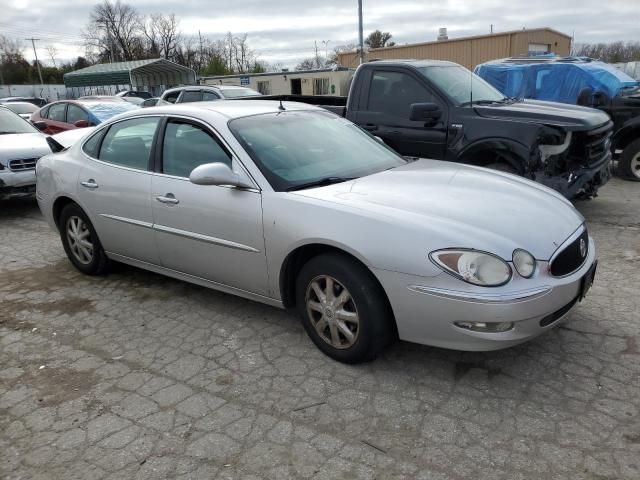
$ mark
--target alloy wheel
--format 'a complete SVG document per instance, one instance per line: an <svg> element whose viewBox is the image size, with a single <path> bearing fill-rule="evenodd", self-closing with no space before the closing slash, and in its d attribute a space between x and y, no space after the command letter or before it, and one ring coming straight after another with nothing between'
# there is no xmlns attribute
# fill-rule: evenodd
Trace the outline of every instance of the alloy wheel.
<svg viewBox="0 0 640 480"><path fill-rule="evenodd" d="M314 278L308 285L306 293L306 307L309 318L318 335L327 343L336 349L346 349L354 345L357 340L359 332L359 318L356 306L350 293L339 281L329 275L323 275Z"/></svg>
<svg viewBox="0 0 640 480"><path fill-rule="evenodd" d="M631 159L630 166L630 170L633 176L640 179L640 152L639 152L635 154L635 156Z"/></svg>
<svg viewBox="0 0 640 480"><path fill-rule="evenodd" d="M90 264L93 260L94 248L91 237L91 233L88 226L83 219L77 216L72 216L67 220L66 229L66 234L70 249L71 252L77 261L84 265Z"/></svg>

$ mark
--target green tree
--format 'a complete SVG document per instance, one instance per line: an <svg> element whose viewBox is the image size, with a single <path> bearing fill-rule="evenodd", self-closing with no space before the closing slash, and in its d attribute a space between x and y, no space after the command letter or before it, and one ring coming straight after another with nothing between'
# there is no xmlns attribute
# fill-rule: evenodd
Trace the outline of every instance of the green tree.
<svg viewBox="0 0 640 480"><path fill-rule="evenodd" d="M375 30L369 34L364 43L370 48L381 48L389 46L394 46L395 42L390 41L392 37L392 34L388 32L382 32L379 30Z"/></svg>

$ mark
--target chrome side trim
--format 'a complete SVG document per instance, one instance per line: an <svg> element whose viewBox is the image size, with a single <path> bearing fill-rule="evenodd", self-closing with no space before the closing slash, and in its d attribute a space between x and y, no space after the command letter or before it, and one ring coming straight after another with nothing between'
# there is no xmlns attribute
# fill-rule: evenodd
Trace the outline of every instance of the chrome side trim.
<svg viewBox="0 0 640 480"><path fill-rule="evenodd" d="M255 253L259 253L261 251L246 245L218 238L196 233L173 228L156 224L153 225L153 229L158 231L175 235L203 242L239 250Z"/></svg>
<svg viewBox="0 0 640 480"><path fill-rule="evenodd" d="M552 288L547 286L510 293L472 293L418 285L412 285L407 287L414 292L436 296L444 298L469 302L473 303L492 304L505 304L522 302L540 298L551 292Z"/></svg>
<svg viewBox="0 0 640 480"><path fill-rule="evenodd" d="M153 228L153 223L145 222L133 219L113 215L105 214L100 214L99 216L120 222L134 225L139 226L145 228Z"/></svg>
<svg viewBox="0 0 640 480"><path fill-rule="evenodd" d="M266 304L279 308L284 309L284 305L280 299L273 298L251 292L188 274L157 265L109 252L105 252L109 258L127 264L184 281L220 291L226 293L242 297L251 300Z"/></svg>

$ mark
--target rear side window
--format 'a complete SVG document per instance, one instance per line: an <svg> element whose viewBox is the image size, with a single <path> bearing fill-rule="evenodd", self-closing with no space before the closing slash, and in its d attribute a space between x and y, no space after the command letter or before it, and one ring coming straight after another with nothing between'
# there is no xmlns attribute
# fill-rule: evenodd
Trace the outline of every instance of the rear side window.
<svg viewBox="0 0 640 480"><path fill-rule="evenodd" d="M98 150L101 141L104 136L106 129L102 129L102 130L98 132L89 138L84 144L82 148L85 153L90 156L94 158L98 158Z"/></svg>
<svg viewBox="0 0 640 480"><path fill-rule="evenodd" d="M48 111L48 118L51 120L61 122L65 122L65 113L66 103L55 104L51 105Z"/></svg>
<svg viewBox="0 0 640 480"><path fill-rule="evenodd" d="M40 117L44 119L44 118L48 118L48 112L50 107L48 106L42 108L39 113Z"/></svg>
<svg viewBox="0 0 640 480"><path fill-rule="evenodd" d="M98 158L101 160L117 165L140 170L147 170L154 137L160 119L156 117L149 117L122 121L111 126L103 139Z"/></svg>
<svg viewBox="0 0 640 480"><path fill-rule="evenodd" d="M203 164L221 162L231 167L231 157L214 137L198 126L188 123L173 120L167 123L164 137L163 150L163 173L170 175L188 178L193 169Z"/></svg>
<svg viewBox="0 0 640 480"><path fill-rule="evenodd" d="M180 91L179 91L168 94L164 97L164 101L166 101L170 103L176 103L177 100L180 93Z"/></svg>
<svg viewBox="0 0 640 480"><path fill-rule="evenodd" d="M67 122L72 124L80 120L84 120L88 121L89 119L88 114L83 109L78 106L73 104L69 104L67 112Z"/></svg>
<svg viewBox="0 0 640 480"><path fill-rule="evenodd" d="M202 101L202 91L184 91L182 96L179 103L183 103L196 102Z"/></svg>

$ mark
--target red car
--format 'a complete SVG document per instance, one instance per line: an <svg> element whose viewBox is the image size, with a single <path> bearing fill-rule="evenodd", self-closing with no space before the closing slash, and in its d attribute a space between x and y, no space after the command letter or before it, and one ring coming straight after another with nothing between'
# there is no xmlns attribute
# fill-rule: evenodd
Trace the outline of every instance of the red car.
<svg viewBox="0 0 640 480"><path fill-rule="evenodd" d="M127 111L139 108L139 107L128 102L121 101L89 100L64 100L49 104L34 113L31 118L31 122L43 122L48 126L42 132L49 134L55 134L64 131L98 125L114 116Z"/></svg>

